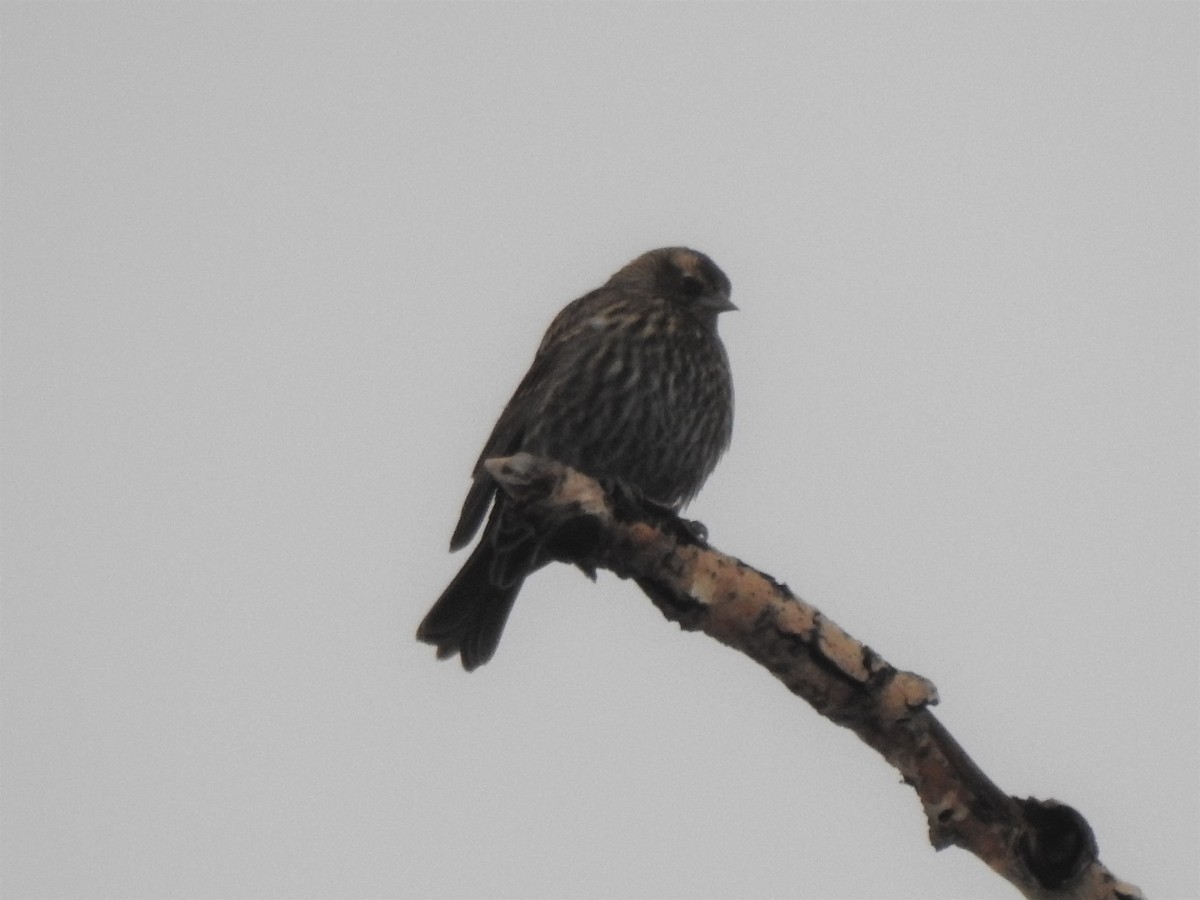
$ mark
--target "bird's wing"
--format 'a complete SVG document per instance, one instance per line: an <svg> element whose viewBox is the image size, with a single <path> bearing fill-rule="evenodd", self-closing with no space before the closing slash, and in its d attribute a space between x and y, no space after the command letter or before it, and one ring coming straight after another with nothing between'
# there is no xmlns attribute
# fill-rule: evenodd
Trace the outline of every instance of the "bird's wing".
<svg viewBox="0 0 1200 900"><path fill-rule="evenodd" d="M483 462L490 458L510 455L521 451L529 416L539 405L536 398L548 385L548 374L562 366L564 352L578 353L579 307L591 301L601 291L593 291L568 305L554 319L544 335L531 365L495 425L477 460L473 473L473 481L463 505L459 520L451 539L451 550L458 550L472 539L486 515L496 489L494 482L483 467Z"/></svg>

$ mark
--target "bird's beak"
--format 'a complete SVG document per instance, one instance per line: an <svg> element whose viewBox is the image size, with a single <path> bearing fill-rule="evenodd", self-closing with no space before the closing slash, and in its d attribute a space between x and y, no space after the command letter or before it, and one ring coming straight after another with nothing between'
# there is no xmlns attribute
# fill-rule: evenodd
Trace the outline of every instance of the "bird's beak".
<svg viewBox="0 0 1200 900"><path fill-rule="evenodd" d="M700 305L703 308L717 314L728 311L737 311L738 307L734 305L728 296L723 294L712 293L708 294L701 298Z"/></svg>

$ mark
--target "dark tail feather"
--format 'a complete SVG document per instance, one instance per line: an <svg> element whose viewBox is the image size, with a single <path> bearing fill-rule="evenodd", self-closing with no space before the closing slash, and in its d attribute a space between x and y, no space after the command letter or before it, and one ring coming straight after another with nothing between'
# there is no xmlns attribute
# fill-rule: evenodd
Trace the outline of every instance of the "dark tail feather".
<svg viewBox="0 0 1200 900"><path fill-rule="evenodd" d="M492 576L496 563L496 550L487 531L464 565L427 614L417 630L417 639L436 646L438 657L444 659L459 653L464 668L470 671L487 662L493 656L510 612L528 569L521 569L515 577L502 584L495 583Z"/></svg>
<svg viewBox="0 0 1200 900"><path fill-rule="evenodd" d="M458 550L469 542L478 529L481 523L496 490L495 482L487 475L477 475L474 480L463 505L459 521L450 542L451 551Z"/></svg>

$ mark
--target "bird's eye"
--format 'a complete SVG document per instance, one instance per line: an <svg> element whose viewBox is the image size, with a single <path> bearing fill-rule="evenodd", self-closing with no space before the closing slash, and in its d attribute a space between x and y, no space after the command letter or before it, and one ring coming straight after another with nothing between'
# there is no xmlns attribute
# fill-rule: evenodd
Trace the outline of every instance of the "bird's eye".
<svg viewBox="0 0 1200 900"><path fill-rule="evenodd" d="M699 296L704 293L705 287L703 282L698 278L692 275L682 275L680 287L683 294L691 299Z"/></svg>

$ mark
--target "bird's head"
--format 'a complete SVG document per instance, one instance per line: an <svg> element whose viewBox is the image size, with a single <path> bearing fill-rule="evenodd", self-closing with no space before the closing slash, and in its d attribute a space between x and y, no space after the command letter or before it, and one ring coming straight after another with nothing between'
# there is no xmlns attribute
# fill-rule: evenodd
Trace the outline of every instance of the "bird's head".
<svg viewBox="0 0 1200 900"><path fill-rule="evenodd" d="M723 271L705 254L685 247L670 247L649 251L628 264L610 278L608 285L635 289L648 292L689 309L704 318L714 320L718 313L738 309L730 300L731 282Z"/></svg>

